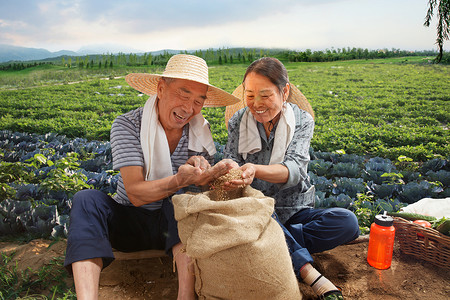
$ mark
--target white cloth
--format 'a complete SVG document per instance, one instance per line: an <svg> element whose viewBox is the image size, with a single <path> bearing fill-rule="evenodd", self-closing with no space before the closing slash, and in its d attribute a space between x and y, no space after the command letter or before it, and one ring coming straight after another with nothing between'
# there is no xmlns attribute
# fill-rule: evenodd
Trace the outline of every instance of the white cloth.
<svg viewBox="0 0 450 300"><path fill-rule="evenodd" d="M145 169L145 180L152 180L161 179L173 175L172 165L170 155L170 151L166 135L164 129L159 121L156 95L152 95L147 101L144 106L141 124L140 136L144 159ZM206 150L210 155L214 155L216 150L208 123L199 112L189 123L189 141L188 148L196 152L203 152Z"/></svg>
<svg viewBox="0 0 450 300"><path fill-rule="evenodd" d="M414 213L422 215L431 216L438 218L438 219L443 217L450 218L450 198L441 198L437 199L429 198L424 198L414 203L400 209L400 211L410 213Z"/></svg>
<svg viewBox="0 0 450 300"><path fill-rule="evenodd" d="M285 153L294 135L295 129L295 116L291 105L285 102L283 106L277 128L275 132L274 143L269 164L271 165L280 163L284 160ZM257 121L251 113L249 108L244 113L240 123L238 152L245 160L248 154L252 154L260 151L262 146L261 143L261 138L257 126Z"/></svg>

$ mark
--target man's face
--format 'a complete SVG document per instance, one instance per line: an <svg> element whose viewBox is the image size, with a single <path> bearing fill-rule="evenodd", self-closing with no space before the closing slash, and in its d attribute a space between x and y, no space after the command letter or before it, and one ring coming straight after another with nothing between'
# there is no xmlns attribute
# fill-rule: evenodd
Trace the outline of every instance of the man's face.
<svg viewBox="0 0 450 300"><path fill-rule="evenodd" d="M159 82L157 91L159 115L159 120L166 131L183 128L194 116L200 112L206 99L207 87L206 85L193 81L182 79L166 79L162 78Z"/></svg>

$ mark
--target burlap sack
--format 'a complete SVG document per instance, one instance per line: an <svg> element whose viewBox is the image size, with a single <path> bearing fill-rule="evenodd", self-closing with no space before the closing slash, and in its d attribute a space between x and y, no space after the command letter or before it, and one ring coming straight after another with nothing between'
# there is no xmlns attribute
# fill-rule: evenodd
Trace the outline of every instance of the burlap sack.
<svg viewBox="0 0 450 300"><path fill-rule="evenodd" d="M187 254L193 259L196 279L195 288L200 299L281 299L285 300L296 299L301 299L298 283L292 267L292 263L281 227L271 216L274 208L274 199L266 196L247 185L243 192L243 197L226 201L213 201L209 198L210 192L194 195L188 194L176 195L172 198L178 223L179 236L186 248Z"/></svg>

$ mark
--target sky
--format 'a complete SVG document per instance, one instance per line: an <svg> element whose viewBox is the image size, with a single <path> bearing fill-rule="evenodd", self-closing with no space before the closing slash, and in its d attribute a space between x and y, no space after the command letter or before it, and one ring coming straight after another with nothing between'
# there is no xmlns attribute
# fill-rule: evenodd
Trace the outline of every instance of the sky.
<svg viewBox="0 0 450 300"><path fill-rule="evenodd" d="M165 0L161 1L139 0L0 0L0 44L46 49L50 51L68 50L77 51L84 47L102 45L114 49L120 44L124 51L131 49L146 52L168 49L187 50L242 47L283 48L300 51L308 49L317 50L348 47L375 49L428 50L436 50L436 21L428 27L423 26L429 0L207 0ZM448 41L443 46L448 51Z"/></svg>

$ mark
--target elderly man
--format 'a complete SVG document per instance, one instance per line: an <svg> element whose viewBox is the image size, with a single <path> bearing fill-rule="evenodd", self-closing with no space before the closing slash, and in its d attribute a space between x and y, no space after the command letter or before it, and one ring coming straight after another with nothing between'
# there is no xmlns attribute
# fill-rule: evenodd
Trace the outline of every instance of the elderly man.
<svg viewBox="0 0 450 300"><path fill-rule="evenodd" d="M111 131L111 140L114 168L120 171L117 193L113 198L97 190L84 190L74 196L70 218L71 222L68 238L65 265L73 274L78 299L98 299L98 291L100 272L114 260L112 248L126 252L150 249L164 249L175 257L179 282L178 299L194 299L194 278L189 258L182 250L170 198L173 194L185 192L189 187L205 185L216 178L227 173L231 166L226 160L211 167L215 150L209 125L200 113L203 106L224 106L236 103L238 99L226 92L209 84L208 79L208 69L205 61L195 56L182 54L171 57L163 74L129 74L126 79L130 86L150 96L144 106L119 116L113 123Z"/></svg>

